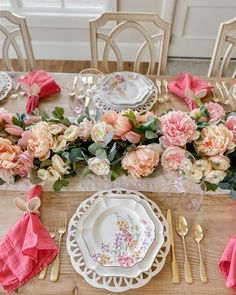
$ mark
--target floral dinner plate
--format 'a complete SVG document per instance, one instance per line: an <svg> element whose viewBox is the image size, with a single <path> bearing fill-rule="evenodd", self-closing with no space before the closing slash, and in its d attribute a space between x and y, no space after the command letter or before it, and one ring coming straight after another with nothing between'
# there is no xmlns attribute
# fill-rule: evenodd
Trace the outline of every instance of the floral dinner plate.
<svg viewBox="0 0 236 295"><path fill-rule="evenodd" d="M77 226L76 239L87 266L95 271L98 275L105 276L115 276L136 277L142 272L150 268L157 253L162 245L164 240L163 235L163 227L162 225L147 202L134 195L125 195L107 194L102 198L98 198L85 213L78 222Z"/></svg>

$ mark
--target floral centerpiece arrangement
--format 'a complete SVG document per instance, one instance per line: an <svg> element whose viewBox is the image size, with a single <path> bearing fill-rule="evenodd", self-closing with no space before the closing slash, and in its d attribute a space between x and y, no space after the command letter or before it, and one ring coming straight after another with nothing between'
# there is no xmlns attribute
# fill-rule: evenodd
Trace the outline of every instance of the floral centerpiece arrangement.
<svg viewBox="0 0 236 295"><path fill-rule="evenodd" d="M50 116L44 112L36 111L35 116L29 118L25 115L13 114L4 109L0 109L0 183L13 183L23 177L28 177L32 183L51 182L55 191L59 191L69 184L69 178L77 175L84 176L91 172L100 175L110 174L112 181L124 174L139 178L155 175L159 167L176 170L179 166L186 150L192 154L195 159L194 163L186 163L186 173L197 182L204 183L208 190L214 190L218 187L231 190L233 196L236 186L236 113L232 112L226 114L222 106L216 103L210 102L205 104L199 103L199 107L188 113L181 111L172 110L158 117L149 111L143 115L139 115L130 110L119 113L108 111L98 119L94 121L86 114L79 116L75 122L71 122L64 114L64 110L57 106Z"/></svg>

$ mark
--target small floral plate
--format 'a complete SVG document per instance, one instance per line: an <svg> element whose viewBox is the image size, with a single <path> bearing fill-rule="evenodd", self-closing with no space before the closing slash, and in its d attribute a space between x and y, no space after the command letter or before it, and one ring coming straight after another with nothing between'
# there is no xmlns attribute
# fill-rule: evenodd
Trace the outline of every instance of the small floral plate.
<svg viewBox="0 0 236 295"><path fill-rule="evenodd" d="M103 81L101 83L98 88L96 95L98 97L103 101L110 104L117 106L127 106L136 105L144 102L147 97L152 89L153 85L151 81L142 75L137 73L129 72L115 72L104 77Z"/></svg>
<svg viewBox="0 0 236 295"><path fill-rule="evenodd" d="M12 80L7 73L3 72L0 72L0 101L4 99L8 94L12 88Z"/></svg>
<svg viewBox="0 0 236 295"><path fill-rule="evenodd" d="M76 239L87 266L95 271L98 275L105 276L115 276L136 277L142 272L150 268L157 253L162 245L164 240L163 233L163 226L156 216L148 203L137 196L131 195L108 194L95 200L78 222L77 225Z"/></svg>

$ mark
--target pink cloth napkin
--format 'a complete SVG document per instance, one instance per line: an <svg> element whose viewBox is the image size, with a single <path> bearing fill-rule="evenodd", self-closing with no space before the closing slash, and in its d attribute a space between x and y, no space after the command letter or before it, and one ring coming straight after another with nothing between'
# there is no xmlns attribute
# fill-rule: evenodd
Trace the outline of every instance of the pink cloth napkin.
<svg viewBox="0 0 236 295"><path fill-rule="evenodd" d="M29 72L27 75L19 79L19 84L20 82L21 87L26 93L28 96L28 101L26 107L26 109L27 113L32 114L35 108L38 107L39 103L39 99L53 94L59 91L60 91L60 87L50 75L46 72L42 70L38 70L38 71Z"/></svg>
<svg viewBox="0 0 236 295"><path fill-rule="evenodd" d="M200 91L204 89L206 89L208 94L211 90L213 86L207 85L209 84L198 77L191 76L191 75L185 72L183 72L178 75L175 79L170 81L168 85L169 91L182 98L187 103L190 110L190 111L196 108L198 108L198 106L195 101L186 96L186 90L187 88L191 89L194 93L195 95Z"/></svg>
<svg viewBox="0 0 236 295"><path fill-rule="evenodd" d="M19 287L39 272L54 259L57 254L57 248L53 240L41 222L38 215L36 213L26 212L22 218L13 226L0 243L0 283L7 292L11 292ZM26 197L26 202L38 195L39 199L42 193L42 189L40 185L36 185L28 194Z"/></svg>
<svg viewBox="0 0 236 295"><path fill-rule="evenodd" d="M222 273L224 277L226 282L226 286L229 288L233 288L232 289L235 295L236 293L236 235L234 235L230 240L226 246L220 261L219 266Z"/></svg>

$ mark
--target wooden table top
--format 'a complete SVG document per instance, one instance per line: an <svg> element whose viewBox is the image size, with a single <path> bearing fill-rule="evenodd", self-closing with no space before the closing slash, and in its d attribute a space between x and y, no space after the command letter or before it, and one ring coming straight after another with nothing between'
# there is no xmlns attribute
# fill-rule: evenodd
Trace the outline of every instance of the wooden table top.
<svg viewBox="0 0 236 295"><path fill-rule="evenodd" d="M199 212L193 214L189 214L178 208L172 211L174 221L180 214L186 216L189 226L189 233L186 238L187 248L190 263L193 271L194 283L190 285L185 282L183 264L184 258L182 242L181 238L175 233L176 253L179 265L181 282L180 284L173 284L171 280L171 255L168 255L166 263L162 271L156 276L145 286L139 289L130 290L125 293L132 295L142 294L181 295L197 295L201 294L210 295L221 295L232 294L232 292L226 288L225 283L218 267L219 260L228 241L235 232L236 224L236 213L234 205L234 201L225 195L205 195ZM59 295L76 294L82 295L95 294L109 294L110 292L90 286L72 267L65 245L66 235L63 238L61 253L61 268L59 280L56 282L50 282L49 278L51 269L49 265L46 279L41 281L36 276L24 285L18 289L18 293L24 295L30 294L39 295L51 295L55 294ZM42 222L48 227L52 226L58 218L58 212L61 210L67 210L69 219L81 202L92 194L91 192L63 192L59 193L49 192L44 192L42 200L41 213ZM13 199L17 196L24 196L26 192L8 191L0 190L0 240L5 235L12 226L23 214L13 205ZM65 108L67 115L71 114L67 99L65 85L75 75L69 74L54 74L56 80L62 87L62 92L42 100L39 108L49 111L57 105L61 105ZM196 223L200 223L204 230L204 238L202 241L202 249L203 259L206 266L209 282L205 284L200 282L199 267L199 261L197 245L191 236L191 227ZM9 98L0 103L0 107L4 107L10 111L24 112L26 98L19 98L14 100ZM167 208L163 207L160 201L162 195L159 193L143 193L149 197L159 205L164 215L166 215ZM235 79L227 79L229 83L236 82ZM6 294L1 287L0 288L0 294ZM15 75L15 85L17 78L20 74ZM168 107L162 105L161 108Z"/></svg>

